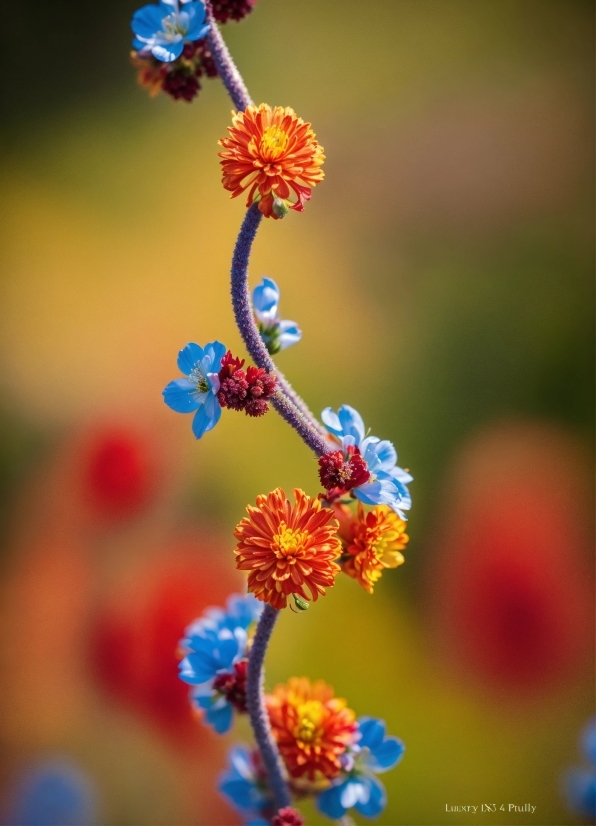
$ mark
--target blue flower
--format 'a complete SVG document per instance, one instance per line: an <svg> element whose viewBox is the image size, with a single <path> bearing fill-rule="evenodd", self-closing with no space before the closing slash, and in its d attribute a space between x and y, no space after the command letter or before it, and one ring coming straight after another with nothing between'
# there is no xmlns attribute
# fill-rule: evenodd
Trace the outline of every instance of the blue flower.
<svg viewBox="0 0 596 826"><path fill-rule="evenodd" d="M150 52L157 60L168 63L174 61L181 55L186 42L193 42L205 37L209 30L209 25L204 23L206 14L204 3L200 0L180 0L183 6L181 10L178 0L162 0L157 4L146 5L136 11L130 24L135 36L133 43L134 48L142 52Z"/></svg>
<svg viewBox="0 0 596 826"><path fill-rule="evenodd" d="M384 785L374 776L394 767L401 760L405 747L397 737L386 736L384 721L368 717L361 717L358 721L360 740L347 756L346 765L346 772L334 781L332 786L317 797L317 806L321 812L334 820L342 819L348 809L353 808L366 817L376 817L385 808L387 800Z"/></svg>
<svg viewBox="0 0 596 826"><path fill-rule="evenodd" d="M387 504L403 519L407 519L403 511L411 509L411 497L406 485L414 479L408 472L397 466L397 453L392 443L373 436L367 436L362 418L356 410L348 405L341 405L337 414L329 407L322 412L322 421L329 432L340 440L345 457L348 458L348 447L357 447L366 462L370 477L367 482L354 488L352 493L362 502L369 505Z"/></svg>
<svg viewBox="0 0 596 826"><path fill-rule="evenodd" d="M591 819L596 818L596 718L593 718L584 730L581 740L582 749L586 758L592 765L588 768L576 768L567 772L564 779L564 788L568 803L570 809L579 815Z"/></svg>
<svg viewBox="0 0 596 826"><path fill-rule="evenodd" d="M262 338L270 354L272 355L300 341L302 334L295 322L286 320L281 320L278 314L278 308L280 293L278 286L272 279L264 277L261 282L253 291L253 305L258 327Z"/></svg>
<svg viewBox="0 0 596 826"><path fill-rule="evenodd" d="M227 602L227 611L217 608L208 609L203 617L193 622L186 630L181 646L186 655L179 665L180 679L192 686L191 700L195 706L204 712L203 719L219 733L225 733L232 725L234 708L245 711L245 698L247 629L259 616L263 607L253 595L232 595Z"/></svg>
<svg viewBox="0 0 596 826"><path fill-rule="evenodd" d="M236 746L229 752L229 769L220 776L218 784L218 789L244 818L251 820L251 824L268 823L260 818L266 808L272 808L272 802L262 779L258 776L251 752L245 746Z"/></svg>
<svg viewBox="0 0 596 826"><path fill-rule="evenodd" d="M167 385L163 392L165 403L176 412L185 413L195 412L192 428L195 436L198 440L216 425L221 415L221 406L217 397L220 386L218 374L221 368L222 359L226 352L225 346L218 341L207 343L204 349L195 343L188 343L179 353L177 363L178 367L188 378L174 380Z"/></svg>

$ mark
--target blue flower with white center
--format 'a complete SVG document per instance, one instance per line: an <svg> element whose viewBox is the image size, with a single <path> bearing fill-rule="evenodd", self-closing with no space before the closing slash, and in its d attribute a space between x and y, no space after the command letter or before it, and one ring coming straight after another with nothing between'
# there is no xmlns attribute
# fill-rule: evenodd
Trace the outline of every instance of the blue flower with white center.
<svg viewBox="0 0 596 826"><path fill-rule="evenodd" d="M264 277L261 282L253 291L253 306L258 328L262 339L266 346L269 353L273 355L300 341L302 335L301 331L295 322L280 319L278 312L280 293L278 286L272 279Z"/></svg>
<svg viewBox="0 0 596 826"><path fill-rule="evenodd" d="M386 805L387 799L384 786L374 775L390 770L401 760L405 749L404 744L396 737L386 736L386 728L383 720L363 716L357 720L360 738L356 746L352 748L346 757L346 772L334 781L332 786L317 797L317 806L322 813L334 820L340 820L349 808L354 808L361 814L370 818L375 817L382 812Z"/></svg>
<svg viewBox="0 0 596 826"><path fill-rule="evenodd" d="M163 393L165 403L176 412L185 413L195 412L192 427L195 436L198 440L207 432L213 429L221 417L221 406L217 397L220 386L219 373L223 356L226 352L226 347L218 340L201 347L195 343L188 343L179 353L177 363L179 370L188 377L169 382Z"/></svg>
<svg viewBox="0 0 596 826"><path fill-rule="evenodd" d="M191 623L186 630L185 636L180 645L186 655L179 665L180 679L192 686L191 701L196 708L203 710L203 719L219 733L225 733L232 725L234 707L239 711L245 711L247 629L259 617L263 607L253 595L232 595L227 602L227 611L217 608L208 609L203 617Z"/></svg>
<svg viewBox="0 0 596 826"><path fill-rule="evenodd" d="M591 820L596 818L596 718L593 718L582 733L581 746L585 756L591 765L589 768L575 768L567 772L564 779L564 789L570 810L579 815Z"/></svg>
<svg viewBox="0 0 596 826"><path fill-rule="evenodd" d="M133 42L134 48L141 52L150 53L158 60L167 63L174 61L181 55L186 42L193 42L205 37L209 30L209 25L205 23L206 10L202 0L162 0L157 4L145 5L134 13L131 23L131 27L135 35Z"/></svg>
<svg viewBox="0 0 596 826"><path fill-rule="evenodd" d="M353 492L356 498L368 505L388 504L403 520L408 519L403 511L411 509L412 500L406 484L414 480L408 472L397 466L397 453L392 443L373 436L367 436L362 418L356 410L348 405L342 405L336 414L330 407L325 409L322 414L322 420L327 430L341 442L344 455L348 459L348 447L357 447L366 462L370 477L367 482L354 488Z"/></svg>
<svg viewBox="0 0 596 826"><path fill-rule="evenodd" d="M250 819L250 826L255 826L270 822L260 817L266 809L273 809L273 803L266 789L263 779L258 776L254 761L251 752L245 746L236 746L229 752L229 769L220 776L218 784L218 789L231 803L238 812L246 819Z"/></svg>

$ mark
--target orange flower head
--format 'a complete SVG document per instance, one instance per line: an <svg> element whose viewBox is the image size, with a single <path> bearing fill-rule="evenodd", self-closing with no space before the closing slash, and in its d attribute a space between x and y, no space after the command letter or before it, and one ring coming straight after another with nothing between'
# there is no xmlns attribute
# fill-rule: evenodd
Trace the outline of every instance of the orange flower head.
<svg viewBox="0 0 596 826"><path fill-rule="evenodd" d="M277 685L272 695L266 695L266 703L274 737L291 778L322 786L339 774L342 768L340 758L350 745L354 744L357 727L354 712L348 708L344 699L334 697L333 689L323 681L310 682L307 678L291 678L286 685Z"/></svg>
<svg viewBox="0 0 596 826"><path fill-rule="evenodd" d="M343 511L338 516L342 525L341 532L344 539L344 548L340 563L343 571L360 583L368 593L373 593L374 584L380 579L385 568L396 568L405 561L401 551L405 548L409 538L405 532L406 524L388 505L375 506L367 513L359 502L357 514L347 522Z"/></svg>
<svg viewBox="0 0 596 826"><path fill-rule="evenodd" d="M324 173L321 168L325 157L312 129L289 107L271 107L267 104L249 105L244 112L238 112L233 115L232 126L227 128L231 136L218 141L225 150L220 153L223 175L222 181L224 188L230 191L234 198L249 188L247 206L258 200L260 212L267 217L281 218L291 209L302 211L305 203L311 196L311 188L324 179Z"/></svg>
<svg viewBox="0 0 596 826"><path fill-rule="evenodd" d="M237 569L249 571L248 588L259 600L270 603L276 610L286 607L288 595L296 594L306 600L316 600L319 594L325 594L325 588L333 585L335 577L340 570L339 565L333 561L341 553L341 543L337 536L338 524L331 509L322 507L319 499L312 499L299 489L294 490L295 504L290 503L282 489L278 488L269 494L258 496L256 506L247 506L248 516L241 520L233 534L239 541L235 551Z"/></svg>

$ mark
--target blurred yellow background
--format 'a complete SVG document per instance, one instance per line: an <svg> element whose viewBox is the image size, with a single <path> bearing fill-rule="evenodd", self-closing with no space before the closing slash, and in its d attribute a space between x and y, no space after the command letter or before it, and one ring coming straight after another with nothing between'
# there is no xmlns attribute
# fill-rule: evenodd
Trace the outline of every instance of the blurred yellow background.
<svg viewBox="0 0 596 826"><path fill-rule="evenodd" d="M576 0L376 0L369 2L259 0L251 16L222 30L255 100L290 106L312 124L326 152L325 177L303 214L263 223L251 263L251 282L270 276L282 287L282 313L303 328L303 342L275 358L314 410L349 402L376 434L392 440L415 478L405 566L386 573L372 598L345 577L305 615L284 614L268 657L268 687L294 674L326 679L357 713L382 717L407 746L403 764L383 777L390 796L381 824L573 824L560 792L560 774L578 759L576 737L593 708L594 674L592 585L593 263L593 4ZM215 431L196 444L187 419L164 408L160 390L176 375L176 353L188 341L220 340L243 356L229 301L229 261L245 207L241 198L231 202L221 186L217 143L230 121L230 104L218 79L207 81L194 104L145 96L128 64L131 2L45 4L39 0L17 7L3 43L0 350L2 538L0 657L2 785L6 802L22 767L53 754L67 755L85 770L97 788L101 824L231 824L240 821L211 791L229 743L250 737L244 723L221 743L193 719L176 679L161 686L159 653L175 656L166 643L146 641L167 623L172 633L243 581L234 573L232 532L247 503L277 486L319 492L315 460L275 413L257 420L225 413ZM93 457L105 439L129 445L143 491L120 513L93 495ZM492 803L537 805L536 814L453 815L445 805ZM325 821L306 805L309 824ZM119 649L105 627L119 627Z"/></svg>

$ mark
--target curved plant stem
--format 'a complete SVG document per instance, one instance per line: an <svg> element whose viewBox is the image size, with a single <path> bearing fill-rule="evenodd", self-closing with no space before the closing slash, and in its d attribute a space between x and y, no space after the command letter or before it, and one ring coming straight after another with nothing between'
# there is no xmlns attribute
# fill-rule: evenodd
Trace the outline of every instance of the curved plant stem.
<svg viewBox="0 0 596 826"><path fill-rule="evenodd" d="M280 369L276 366L275 371L277 377L278 385L282 391L295 405L325 439L329 437L325 427L320 423L304 401L294 389Z"/></svg>
<svg viewBox="0 0 596 826"><path fill-rule="evenodd" d="M277 810L291 804L289 789L285 779L284 767L272 734L263 694L264 672L264 660L267 647L279 612L270 605L266 604L257 627L248 658L247 681L247 707L253 732L268 776L269 784Z"/></svg>
<svg viewBox="0 0 596 826"><path fill-rule="evenodd" d="M237 68L221 34L214 18L210 2L206 2L207 19L210 25L210 29L206 39L220 77L236 109L242 112L253 102L240 73Z"/></svg>
<svg viewBox="0 0 596 826"><path fill-rule="evenodd" d="M249 207L241 227L234 252L231 271L231 285L232 301L236 322L248 351L257 366L276 375L276 368L262 340L254 319L248 286L248 264L253 241L262 218L256 202ZM271 402L280 415L296 430L306 444L319 456L327 452L330 448L320 432L309 419L282 390L278 389L272 397Z"/></svg>

